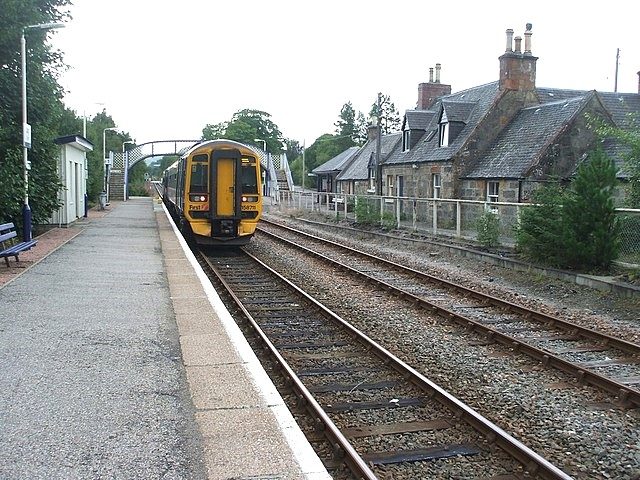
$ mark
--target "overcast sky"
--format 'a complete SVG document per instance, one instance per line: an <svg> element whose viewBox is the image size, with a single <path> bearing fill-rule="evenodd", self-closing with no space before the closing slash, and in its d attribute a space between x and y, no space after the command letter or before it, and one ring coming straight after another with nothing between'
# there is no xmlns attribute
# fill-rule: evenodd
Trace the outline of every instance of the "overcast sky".
<svg viewBox="0 0 640 480"><path fill-rule="evenodd" d="M533 23L532 54L538 57L536 86L585 90L614 91L616 49L620 49L618 91L637 93L640 62L637 16L631 9L632 2L617 0L596 3L556 0L431 2L423 0L325 0L321 1L287 0L73 0L72 19L64 29L53 32L51 44L62 51L69 70L59 79L67 92L65 102L72 110L92 116L104 107L122 131L129 132L138 143L155 140L198 139L205 125L229 120L234 112L248 107L268 112L285 137L310 145L321 134L332 133L342 105L350 100L355 109L367 114L379 91L390 96L400 113L416 107L418 84L429 80L429 68L442 63L441 82L452 85L452 92L498 80L500 56L505 50L507 27L523 38L526 23Z"/></svg>

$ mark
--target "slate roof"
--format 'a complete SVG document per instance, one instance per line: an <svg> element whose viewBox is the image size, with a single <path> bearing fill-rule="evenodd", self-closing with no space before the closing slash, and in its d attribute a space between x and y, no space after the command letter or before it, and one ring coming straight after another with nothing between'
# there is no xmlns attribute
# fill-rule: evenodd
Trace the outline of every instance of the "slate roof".
<svg viewBox="0 0 640 480"><path fill-rule="evenodd" d="M452 101L447 98L442 100L442 106L447 118L448 122L458 122L467 123L471 113L476 106L476 102L464 101Z"/></svg>
<svg viewBox="0 0 640 480"><path fill-rule="evenodd" d="M604 92L598 92L598 95L605 106L612 116L612 118L618 127L623 127L628 126L630 114L638 114L640 111L640 94Z"/></svg>
<svg viewBox="0 0 640 480"><path fill-rule="evenodd" d="M500 94L498 81L475 87L442 97L435 103L431 110L435 111L430 120L423 138L411 150L404 152L398 149L386 160L384 164L395 164L429 162L449 160L460 150L477 125L481 121ZM447 115L450 122L449 113L458 121L463 121L467 124L448 147L439 147L438 124L443 107L447 109Z"/></svg>
<svg viewBox="0 0 640 480"><path fill-rule="evenodd" d="M359 149L360 147L355 146L349 148L321 165L312 170L312 173L319 174L325 174L329 173L343 170L349 162Z"/></svg>
<svg viewBox="0 0 640 480"><path fill-rule="evenodd" d="M335 178L339 181L360 180L368 180L369 176L368 166L370 160L374 154L376 147L376 139L372 139L363 145L354 156L350 164ZM400 142L402 135L401 133L382 135L381 142L381 163L385 163L385 159L391 154Z"/></svg>
<svg viewBox="0 0 640 480"><path fill-rule="evenodd" d="M435 116L436 112L432 110L409 110L405 112L405 116L403 124L403 130L407 129L414 130L425 130L431 121L432 117Z"/></svg>
<svg viewBox="0 0 640 480"><path fill-rule="evenodd" d="M594 94L590 91L589 94L564 100L557 101L522 109L505 129L500 134L492 145L462 178L524 178L543 149L557 136L564 126L572 120Z"/></svg>

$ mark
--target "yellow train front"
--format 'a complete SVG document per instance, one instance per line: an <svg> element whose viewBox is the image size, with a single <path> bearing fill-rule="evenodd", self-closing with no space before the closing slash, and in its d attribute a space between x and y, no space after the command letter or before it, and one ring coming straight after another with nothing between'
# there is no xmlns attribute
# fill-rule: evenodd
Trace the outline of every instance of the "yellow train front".
<svg viewBox="0 0 640 480"><path fill-rule="evenodd" d="M262 211L260 159L256 151L246 145L231 140L213 140L197 144L182 155L180 159L165 171L163 182L163 196L165 203L185 236L190 236L198 245L225 245L234 246L247 244L254 233Z"/></svg>

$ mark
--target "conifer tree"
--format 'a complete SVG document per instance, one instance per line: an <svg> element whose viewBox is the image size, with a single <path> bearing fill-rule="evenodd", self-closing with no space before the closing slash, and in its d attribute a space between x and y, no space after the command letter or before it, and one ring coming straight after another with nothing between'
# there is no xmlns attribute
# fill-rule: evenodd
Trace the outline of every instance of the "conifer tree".
<svg viewBox="0 0 640 480"><path fill-rule="evenodd" d="M613 162L600 147L591 153L588 159L580 165L571 187L571 194L566 204L564 215L569 225L571 233L567 241L567 262L569 266L587 270L595 268L600 269L607 269L617 257L619 244L618 238L619 230L617 223L613 195L617 182L616 175L617 171Z"/></svg>

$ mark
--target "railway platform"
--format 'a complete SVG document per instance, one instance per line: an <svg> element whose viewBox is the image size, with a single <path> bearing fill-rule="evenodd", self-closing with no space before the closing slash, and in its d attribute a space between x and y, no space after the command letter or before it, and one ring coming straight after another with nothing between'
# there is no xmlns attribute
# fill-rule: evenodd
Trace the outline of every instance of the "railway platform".
<svg viewBox="0 0 640 480"><path fill-rule="evenodd" d="M113 202L104 216L78 222L79 234L0 288L0 478L12 479L33 478L122 478L322 480L330 478L293 419L283 401L183 241L178 237L161 204L150 198L133 198L126 202Z"/></svg>

